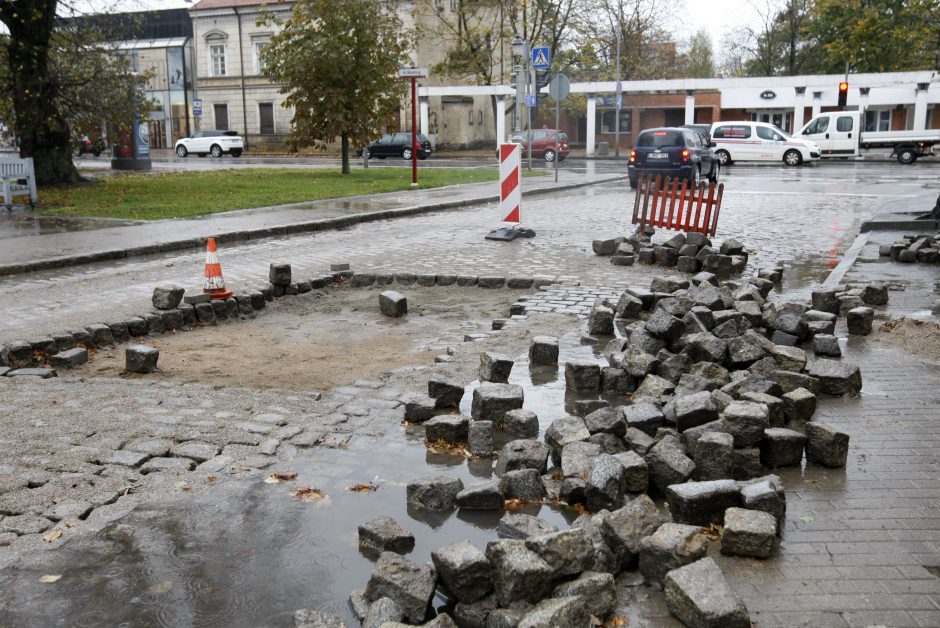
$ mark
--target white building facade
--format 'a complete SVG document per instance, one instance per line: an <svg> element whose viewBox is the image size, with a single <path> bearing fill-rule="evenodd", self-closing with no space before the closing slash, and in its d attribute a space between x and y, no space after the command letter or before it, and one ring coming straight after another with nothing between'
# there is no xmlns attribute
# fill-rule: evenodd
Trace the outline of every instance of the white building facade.
<svg viewBox="0 0 940 628"><path fill-rule="evenodd" d="M262 74L259 53L274 34L274 26L257 26L258 17L266 10L286 19L291 5L270 0L202 0L191 9L196 98L202 101L202 116L195 118L197 128L232 129L244 134L250 146L282 147L294 112L282 106L285 95ZM792 133L819 112L836 110L838 84L845 78L840 75L622 81L623 104L620 113L620 148L628 148L642 128L743 119L771 122ZM419 82L419 131L429 136L436 147L490 147L505 140L512 124L509 112L515 104L515 91L507 85L455 85L435 74ZM934 71L849 75L848 110L865 110L867 130L891 130L940 128L940 78ZM571 83L571 95L584 96L584 114L564 113L562 125L572 144L584 146L586 155L594 155L599 145L613 143L615 81ZM396 5L405 30L419 30L412 62L419 67L432 67L444 58L445 43L434 38L435 27L454 16L457 5L448 1L435 3L402 2ZM502 55L510 56L501 43L495 43L493 77L509 76L511 59L501 64ZM410 130L410 93L403 98L399 129ZM554 113L533 111L533 126L554 125ZM522 106L523 121L527 113Z"/></svg>
<svg viewBox="0 0 940 628"><path fill-rule="evenodd" d="M286 18L289 9L274 2L267 3L256 0L202 0L189 11L193 21L193 45L196 80L196 97L202 101L202 115L196 118L197 129L212 129L235 130L244 136L249 146L266 145L281 146L290 128L293 111L282 106L285 95L280 93L279 86L272 84L261 72L260 50L271 38L275 32L274 27L256 24L265 10Z"/></svg>

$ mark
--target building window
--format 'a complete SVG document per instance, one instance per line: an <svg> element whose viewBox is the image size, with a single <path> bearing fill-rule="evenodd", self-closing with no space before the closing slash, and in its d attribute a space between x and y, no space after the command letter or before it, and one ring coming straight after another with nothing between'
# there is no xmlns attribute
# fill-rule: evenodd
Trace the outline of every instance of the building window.
<svg viewBox="0 0 940 628"><path fill-rule="evenodd" d="M253 39L254 65L256 74L262 74L264 65L263 58L263 47L270 43L270 38L264 38L262 39Z"/></svg>
<svg viewBox="0 0 940 628"><path fill-rule="evenodd" d="M214 104L213 108L215 124L215 129L220 130L229 130L228 111L227 104Z"/></svg>
<svg viewBox="0 0 940 628"><path fill-rule="evenodd" d="M891 110L869 110L865 112L865 131L869 132L884 131L890 131L891 127Z"/></svg>
<svg viewBox="0 0 940 628"><path fill-rule="evenodd" d="M609 110L599 110L597 113L597 127L602 134L611 134L616 132L616 110L613 109ZM628 134L632 132L632 111L620 109L620 123L619 132Z"/></svg>
<svg viewBox="0 0 940 628"><path fill-rule="evenodd" d="M259 131L261 135L272 135L275 133L274 112L274 105L270 102L263 102L258 104L259 110Z"/></svg>
<svg viewBox="0 0 940 628"><path fill-rule="evenodd" d="M209 47L210 76L226 76L227 72L226 63L226 51L224 43L211 43Z"/></svg>

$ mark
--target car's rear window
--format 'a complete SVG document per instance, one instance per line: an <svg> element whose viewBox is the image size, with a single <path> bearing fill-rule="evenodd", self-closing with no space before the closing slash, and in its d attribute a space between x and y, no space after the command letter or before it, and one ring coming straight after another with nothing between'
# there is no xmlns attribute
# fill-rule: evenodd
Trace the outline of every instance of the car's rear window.
<svg viewBox="0 0 940 628"><path fill-rule="evenodd" d="M674 146L684 146L684 140L681 132L675 131L652 131L641 133L637 139L636 146L643 148L658 148Z"/></svg>

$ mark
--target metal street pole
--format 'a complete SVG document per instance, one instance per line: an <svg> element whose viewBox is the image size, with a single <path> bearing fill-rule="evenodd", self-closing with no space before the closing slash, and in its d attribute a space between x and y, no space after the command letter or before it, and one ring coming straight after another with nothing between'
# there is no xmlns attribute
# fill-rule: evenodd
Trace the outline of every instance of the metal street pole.
<svg viewBox="0 0 940 628"><path fill-rule="evenodd" d="M532 171L532 143L533 139L532 124L532 107L527 106L528 136L527 163L527 170ZM531 84L531 93L535 96L537 104L537 94L535 80L535 70L530 67L528 74Z"/></svg>
<svg viewBox="0 0 940 628"><path fill-rule="evenodd" d="M523 81L523 66L520 64L515 66L516 84L516 103L514 110L513 131L517 133L521 132L521 110L525 96L525 85Z"/></svg>
<svg viewBox="0 0 940 628"><path fill-rule="evenodd" d="M411 135L412 157L412 187L417 187L418 183L417 166L417 144L416 121L416 77L411 77L411 96L412 100L411 107Z"/></svg>
<svg viewBox="0 0 940 628"><path fill-rule="evenodd" d="M618 19L616 37L617 35L616 46L616 72L617 88L615 96L615 157L619 157L620 151L619 139L620 131L620 111L621 107L620 98L620 82L621 78L620 74L621 52L622 14L622 5L621 5Z"/></svg>

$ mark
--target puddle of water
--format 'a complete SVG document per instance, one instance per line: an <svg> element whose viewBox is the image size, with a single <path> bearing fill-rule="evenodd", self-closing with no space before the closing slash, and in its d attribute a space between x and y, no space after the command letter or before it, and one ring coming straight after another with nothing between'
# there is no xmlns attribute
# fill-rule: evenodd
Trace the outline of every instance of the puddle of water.
<svg viewBox="0 0 940 628"><path fill-rule="evenodd" d="M30 213L11 212L0 210L0 240L12 238L57 233L63 233L93 230L126 225L137 224L131 221L73 218L38 215Z"/></svg>
<svg viewBox="0 0 940 628"><path fill-rule="evenodd" d="M206 491L170 500L170 506L156 505L138 509L94 536L78 536L56 551L35 553L0 575L0 610L15 626L112 626L117 625L200 626L290 626L295 609L306 607L332 612L357 625L347 604L349 593L366 585L375 563L358 550L357 526L380 515L391 516L416 536L416 547L407 557L419 563L429 562L432 549L467 539L481 549L497 537L495 529L503 512L464 511L437 513L418 512L406 506L405 487L410 479L441 474L460 478L468 486L493 477L494 462L431 452L424 445L424 428L393 426L379 439L352 438L346 451L322 448L271 468L298 472L297 481L273 485L254 480L221 479ZM526 408L539 414L542 434L551 422L571 411L575 397L566 393L562 366L530 369L524 355L516 362L509 382L524 387ZM581 345L579 331L560 339L560 361L593 360L602 363L599 346ZM523 510L565 530L577 514L536 504ZM325 491L327 498L319 502L299 501L291 494L301 484ZM346 487L371 481L380 487L373 493L349 492ZM460 410L469 415L474 383L468 388ZM42 574L62 574L62 579L52 585L37 582ZM439 596L432 604L438 609L447 602Z"/></svg>

